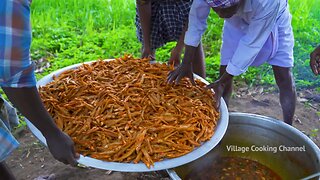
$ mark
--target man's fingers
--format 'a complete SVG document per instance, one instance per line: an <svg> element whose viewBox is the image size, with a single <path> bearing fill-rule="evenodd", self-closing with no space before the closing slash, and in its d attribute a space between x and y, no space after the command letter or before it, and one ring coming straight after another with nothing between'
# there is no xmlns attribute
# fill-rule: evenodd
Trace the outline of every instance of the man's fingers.
<svg viewBox="0 0 320 180"><path fill-rule="evenodd" d="M68 160L60 158L60 159L57 160L67 165L69 164L68 161Z"/></svg>
<svg viewBox="0 0 320 180"><path fill-rule="evenodd" d="M168 73L167 79L167 83L172 84L173 82L177 85L178 85L182 78L187 76L193 85L195 85L196 84L194 80L194 78L192 72L188 72L190 71L184 69L183 67L179 66L177 68L172 71Z"/></svg>
<svg viewBox="0 0 320 180"><path fill-rule="evenodd" d="M193 74L190 75L190 80L193 85L195 86L196 85Z"/></svg>
<svg viewBox="0 0 320 180"><path fill-rule="evenodd" d="M212 89L213 88L213 84L208 84L210 85L206 85L205 88L206 89Z"/></svg>
<svg viewBox="0 0 320 180"><path fill-rule="evenodd" d="M80 154L79 153L75 153L75 158L78 160L80 158Z"/></svg>
<svg viewBox="0 0 320 180"><path fill-rule="evenodd" d="M167 83L172 84L175 77L174 73L175 75L175 71L171 71L168 75L167 79Z"/></svg>
<svg viewBox="0 0 320 180"><path fill-rule="evenodd" d="M172 76L173 71L170 71L168 74L167 79L167 81L169 84Z"/></svg>
<svg viewBox="0 0 320 180"><path fill-rule="evenodd" d="M317 63L315 59L311 59L310 61L310 65L311 69L315 75L318 75L319 71L318 73L318 70L320 66L320 64L318 62Z"/></svg>
<svg viewBox="0 0 320 180"><path fill-rule="evenodd" d="M320 70L320 57L319 53L318 53L315 51L311 53L310 56L310 66L312 70L315 75L318 75Z"/></svg>
<svg viewBox="0 0 320 180"><path fill-rule="evenodd" d="M178 84L180 80L183 76L179 71L180 71L179 68L176 69L170 72L167 78L167 83L172 84L174 81L176 85L177 84Z"/></svg>
<svg viewBox="0 0 320 180"><path fill-rule="evenodd" d="M183 77L182 73L181 75L180 73L175 80L175 85L178 85L180 81Z"/></svg>
<svg viewBox="0 0 320 180"><path fill-rule="evenodd" d="M69 157L68 160L68 164L72 165L73 166L77 166L78 164L77 160L75 159L73 155Z"/></svg>
<svg viewBox="0 0 320 180"><path fill-rule="evenodd" d="M61 162L67 165L69 164L73 166L77 166L78 163L77 160L80 156L78 153L73 153L72 150L68 153L67 154L69 155L64 154L67 156L61 157L56 157L54 158Z"/></svg>
<svg viewBox="0 0 320 180"><path fill-rule="evenodd" d="M68 164L73 166L77 166L78 163L77 160L74 155L70 152L68 155L69 156L63 157L65 158L58 160L61 162L67 165L68 165Z"/></svg>
<svg viewBox="0 0 320 180"><path fill-rule="evenodd" d="M73 166L77 166L78 162L77 163L77 159L79 159L79 155L80 154L76 153L75 148L73 144L73 142L71 148L70 146L71 150L69 156L67 156L67 160L68 164L72 165Z"/></svg>
<svg viewBox="0 0 320 180"><path fill-rule="evenodd" d="M147 58L148 58L148 55L142 54L141 57L142 59Z"/></svg>
<svg viewBox="0 0 320 180"><path fill-rule="evenodd" d="M72 141L71 151L71 155L68 161L72 166L77 166L78 164L77 160L80 158L80 154L76 152L75 147L73 142Z"/></svg>
<svg viewBox="0 0 320 180"><path fill-rule="evenodd" d="M311 68L314 74L317 75L318 75L318 69L317 65L313 65Z"/></svg>
<svg viewBox="0 0 320 180"><path fill-rule="evenodd" d="M152 55L147 56L152 60L155 60L155 57Z"/></svg>
<svg viewBox="0 0 320 180"><path fill-rule="evenodd" d="M317 71L317 67L316 64L310 62L310 65L311 69L316 76L317 72L315 71Z"/></svg>
<svg viewBox="0 0 320 180"><path fill-rule="evenodd" d="M75 151L75 148L73 144L72 151L73 156L75 159L79 159L80 158L80 154Z"/></svg>
<svg viewBox="0 0 320 180"><path fill-rule="evenodd" d="M216 103L215 104L215 108L218 110L220 107L220 101L221 97L215 96Z"/></svg>

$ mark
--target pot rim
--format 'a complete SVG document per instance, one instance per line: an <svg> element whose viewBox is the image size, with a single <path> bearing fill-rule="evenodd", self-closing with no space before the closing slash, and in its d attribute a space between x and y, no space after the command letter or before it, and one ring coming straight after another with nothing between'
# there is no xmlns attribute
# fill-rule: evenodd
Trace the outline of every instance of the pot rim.
<svg viewBox="0 0 320 180"><path fill-rule="evenodd" d="M317 159L316 161L319 163L320 163L320 150L318 146L306 135L299 130L294 127L289 125L282 121L274 118L262 115L255 114L251 113L235 112L229 112L229 125L233 124L232 123L232 118L230 117L251 117L258 118L264 121L267 121L275 125L280 127L281 129L285 129L289 131L291 133L295 134L304 140L306 144L307 144L312 148L309 150L314 152ZM176 180L181 180L181 179L178 175L174 170L175 169L166 169L166 171L170 177L171 179ZM247 120L250 121L254 121L252 120Z"/></svg>

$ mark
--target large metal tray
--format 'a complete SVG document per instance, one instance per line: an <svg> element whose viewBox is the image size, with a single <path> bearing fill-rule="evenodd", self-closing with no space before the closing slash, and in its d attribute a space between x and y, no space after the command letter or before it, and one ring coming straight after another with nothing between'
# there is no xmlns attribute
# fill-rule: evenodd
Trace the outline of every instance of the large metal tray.
<svg viewBox="0 0 320 180"><path fill-rule="evenodd" d="M199 158L206 154L218 144L224 135L226 131L228 124L229 119L228 110L225 102L221 97L220 108L220 117L214 134L210 140L205 142L200 146L196 148L191 152L183 156L175 158L170 159L166 159L162 161L156 162L154 164L151 168L147 168L147 167L143 162L135 164L133 163L128 163L112 162L104 161L80 155L80 159L78 161L80 164L91 167L107 170L119 171L124 172L142 172L155 171L173 168L179 166L186 164ZM58 76L63 72L70 69L75 69L83 64L83 63L73 65L69 66L56 71L44 77L37 82L37 87L45 85L53 80L53 76ZM29 120L25 119L28 127L32 132L43 144L47 146L46 141L44 137L41 133ZM209 83L204 79L199 76L195 75L195 79L199 79L206 84ZM93 61L85 63L92 63ZM112 59L106 60L111 61Z"/></svg>

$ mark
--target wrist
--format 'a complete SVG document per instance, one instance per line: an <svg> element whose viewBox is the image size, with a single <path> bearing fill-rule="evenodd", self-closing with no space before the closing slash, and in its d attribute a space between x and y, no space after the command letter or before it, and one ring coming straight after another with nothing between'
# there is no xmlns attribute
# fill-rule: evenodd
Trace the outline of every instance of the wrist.
<svg viewBox="0 0 320 180"><path fill-rule="evenodd" d="M185 47L185 51L183 59L182 64L190 64L188 65L192 64L192 62L194 58L196 51L196 49L197 47L190 46L186 45Z"/></svg>
<svg viewBox="0 0 320 180"><path fill-rule="evenodd" d="M218 83L222 85L222 86L226 86L224 85L226 84L231 81L232 81L233 77L234 76L228 73L229 72L224 72L222 76L219 78Z"/></svg>
<svg viewBox="0 0 320 180"><path fill-rule="evenodd" d="M179 56L180 58L181 54L182 51L178 49L174 48L171 52L171 56Z"/></svg>
<svg viewBox="0 0 320 180"><path fill-rule="evenodd" d="M143 46L143 51L146 52L150 53L151 51L151 49L149 45L145 45L147 46Z"/></svg>
<svg viewBox="0 0 320 180"><path fill-rule="evenodd" d="M173 49L174 52L177 53L181 54L184 47L184 44L177 44Z"/></svg>
<svg viewBox="0 0 320 180"><path fill-rule="evenodd" d="M149 38L145 38L143 41L143 48L146 49L150 49L150 43ZM145 37L145 36L144 35L144 37Z"/></svg>
<svg viewBox="0 0 320 180"><path fill-rule="evenodd" d="M47 139L51 139L55 137L63 131L61 130L54 124L54 125L49 126L45 128L42 132L43 136Z"/></svg>
<svg viewBox="0 0 320 180"><path fill-rule="evenodd" d="M184 65L191 65L192 64L191 60L189 60L185 58L184 57L181 64Z"/></svg>

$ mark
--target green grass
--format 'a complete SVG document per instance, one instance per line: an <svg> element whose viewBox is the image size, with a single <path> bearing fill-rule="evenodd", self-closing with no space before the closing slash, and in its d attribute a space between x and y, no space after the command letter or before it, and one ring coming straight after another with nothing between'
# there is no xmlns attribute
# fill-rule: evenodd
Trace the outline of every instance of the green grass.
<svg viewBox="0 0 320 180"><path fill-rule="evenodd" d="M91 60L118 57L128 53L132 54L137 57L140 55L139 50L141 46L136 37L134 21L135 17L135 1L119 0L66 0L62 1L48 0L34 0L31 7L32 11L33 43L31 51L33 60L44 58L50 62L51 66L43 74L37 74L38 79L51 72L66 66L77 63ZM314 87L320 85L320 79L314 77L309 67L309 54L312 50L320 41L320 0L289 0L291 12L293 15L292 23L295 35L295 47L294 52L295 62L295 66L293 70L298 87ZM221 44L221 33L223 21L217 17L214 13L211 13L208 22L208 29L205 34L203 40L206 58L206 68L209 81L214 81L218 76L219 62L220 56L219 51ZM272 70L270 66L265 65L258 68L250 68L248 72L236 78L242 80L251 86L257 84L274 84ZM169 57L171 49L175 43L170 43L157 51L157 59L161 61L166 61Z"/></svg>
<svg viewBox="0 0 320 180"><path fill-rule="evenodd" d="M311 129L309 135L309 136L311 139L315 139L319 134L319 129L315 128L316 129Z"/></svg>
<svg viewBox="0 0 320 180"><path fill-rule="evenodd" d="M129 1L91 0L93 1L77 0L55 1L35 0L32 4L32 15L31 15L33 31L33 39L31 51L31 56L33 60L43 58L48 59L51 65L43 74L37 74L38 79L53 71L72 64L88 61L122 56L123 54L128 53L138 56L140 44L136 39L135 35L133 19L135 15L135 5L134 1Z"/></svg>
<svg viewBox="0 0 320 180"><path fill-rule="evenodd" d="M320 86L320 79L315 77L311 71L309 64L309 55L312 51L320 42L320 0L290 0L290 7L293 14L292 24L293 26L295 37L295 44L294 53L295 61L294 74L298 87L307 87L314 86L312 87Z"/></svg>

